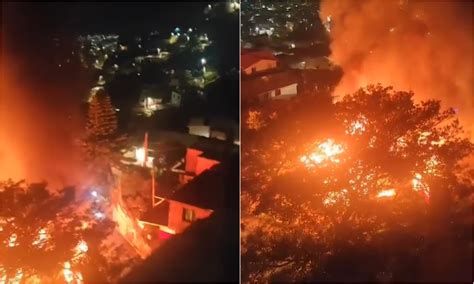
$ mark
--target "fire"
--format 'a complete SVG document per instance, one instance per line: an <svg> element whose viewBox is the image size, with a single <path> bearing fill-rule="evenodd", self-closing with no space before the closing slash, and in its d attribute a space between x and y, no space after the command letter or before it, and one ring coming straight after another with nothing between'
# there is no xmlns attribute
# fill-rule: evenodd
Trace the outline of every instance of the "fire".
<svg viewBox="0 0 474 284"><path fill-rule="evenodd" d="M306 167L310 168L314 166L322 163L328 161L335 163L339 163L340 159L336 156L344 152L343 145L335 143L333 139L329 139L317 145L316 149L308 155L302 156L300 160Z"/></svg>
<svg viewBox="0 0 474 284"><path fill-rule="evenodd" d="M337 191L329 192L326 196L323 201L323 205L324 205L327 207L334 205L339 202L341 202L345 205L348 205L349 200L348 202L347 195L348 191L345 189L340 190L342 191Z"/></svg>
<svg viewBox="0 0 474 284"><path fill-rule="evenodd" d="M139 163L144 164L145 160L145 151L143 147L142 147L135 149L135 155L136 159Z"/></svg>
<svg viewBox="0 0 474 284"><path fill-rule="evenodd" d="M8 247L12 248L17 246L19 245L17 241L17 236L14 232L9 238L7 242L7 247Z"/></svg>
<svg viewBox="0 0 474 284"><path fill-rule="evenodd" d="M64 265L63 271L64 277L64 279L67 283L71 283L74 279L74 275L72 271L71 270L71 264L69 262L65 262Z"/></svg>
<svg viewBox="0 0 474 284"><path fill-rule="evenodd" d="M144 258L150 254L150 248L147 243L141 235L142 231L137 220L130 216L130 214L125 210L123 206L119 204L116 204L113 209L113 220L118 224L118 230L123 237L134 247L139 255Z"/></svg>
<svg viewBox="0 0 474 284"><path fill-rule="evenodd" d="M377 198L380 198L393 197L397 194L396 193L395 189L386 189L381 191L377 194Z"/></svg>
<svg viewBox="0 0 474 284"><path fill-rule="evenodd" d="M65 262L63 268L63 273L64 279L66 283L75 283L79 284L83 283L83 278L81 273L79 272L73 272L71 267L71 263L69 262Z"/></svg>
<svg viewBox="0 0 474 284"><path fill-rule="evenodd" d="M84 258L86 257L86 253L87 253L89 249L88 245L84 240L80 240L74 249L74 255L71 260L75 262L79 261Z"/></svg>
<svg viewBox="0 0 474 284"><path fill-rule="evenodd" d="M49 237L49 236L46 229L45 228L41 228L38 233L38 234L37 238L33 241L32 245L33 245L39 248L42 248L47 241Z"/></svg>
<svg viewBox="0 0 474 284"><path fill-rule="evenodd" d="M367 118L364 116L360 116L359 119L356 120L352 122L348 125L348 127L345 132L348 134L352 135L361 134L366 130L366 126L368 122Z"/></svg>
<svg viewBox="0 0 474 284"><path fill-rule="evenodd" d="M412 180L412 187L414 191L423 193L426 202L428 202L430 197L430 190L429 186L425 184L422 180L422 175L418 173L415 173L415 175L413 179Z"/></svg>

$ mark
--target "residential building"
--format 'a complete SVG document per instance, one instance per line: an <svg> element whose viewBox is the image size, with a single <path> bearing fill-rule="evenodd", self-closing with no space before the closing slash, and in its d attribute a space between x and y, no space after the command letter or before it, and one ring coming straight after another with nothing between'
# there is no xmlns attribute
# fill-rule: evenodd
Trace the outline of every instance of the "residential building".
<svg viewBox="0 0 474 284"><path fill-rule="evenodd" d="M243 79L241 83L241 98L244 103L250 103L262 102L270 100L287 100L292 98L298 94L298 86L299 78L296 72L292 71L281 71L283 72L272 73L257 77L251 78Z"/></svg>
<svg viewBox="0 0 474 284"><path fill-rule="evenodd" d="M275 56L269 51L247 51L243 50L241 57L241 71L243 75L253 75L258 73L262 73L268 71L277 69L278 62Z"/></svg>

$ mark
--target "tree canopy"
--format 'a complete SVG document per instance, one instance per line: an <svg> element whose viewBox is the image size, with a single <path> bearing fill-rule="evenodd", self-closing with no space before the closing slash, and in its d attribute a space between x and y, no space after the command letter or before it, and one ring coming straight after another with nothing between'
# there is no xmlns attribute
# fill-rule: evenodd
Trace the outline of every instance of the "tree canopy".
<svg viewBox="0 0 474 284"><path fill-rule="evenodd" d="M462 167L462 160L473 153L474 145L462 135L462 129L452 109L442 110L439 101L414 102L413 93L394 90L390 87L373 85L361 89L335 103L319 100L290 102L284 109L270 105L258 110L261 122L249 110L249 121L258 123L243 125L242 180L242 280L246 282L279 280L284 281L364 281L469 280L472 261L470 256L472 216L468 213L472 205L473 176ZM432 260L433 255L445 255L442 262Z"/></svg>

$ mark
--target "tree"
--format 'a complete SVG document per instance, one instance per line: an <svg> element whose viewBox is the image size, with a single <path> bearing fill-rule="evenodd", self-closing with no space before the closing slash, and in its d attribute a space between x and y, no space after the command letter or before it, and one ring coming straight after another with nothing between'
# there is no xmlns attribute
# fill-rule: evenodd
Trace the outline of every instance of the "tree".
<svg viewBox="0 0 474 284"><path fill-rule="evenodd" d="M85 156L94 170L95 171L99 171L98 176L100 176L99 180L107 180L103 178L110 175L110 166L113 161L119 159L119 151L124 141L124 137L119 135L117 131L117 119L115 109L111 102L109 95L104 90L99 91L92 97L88 107L87 117L87 121L85 137L83 141L84 150L86 154Z"/></svg>
<svg viewBox="0 0 474 284"><path fill-rule="evenodd" d="M112 223L105 220L98 220L93 217L96 209L91 202L87 200L76 204L75 188L66 188L53 194L46 189L46 184L26 184L22 182L16 183L10 182L0 182L0 238L2 242L0 249L0 280L4 280L8 283L14 279L25 281L41 280L41 282L61 282L65 280L66 275L63 275L63 268L70 265L70 277L76 279L84 278L97 280L101 279L99 270L107 267L107 260L100 255L99 246L102 241L113 229Z"/></svg>
<svg viewBox="0 0 474 284"><path fill-rule="evenodd" d="M117 128L117 122L116 113L115 109L112 104L109 96L103 90L91 98L87 114L87 124L86 129L87 135L89 140L97 141L108 140L116 134Z"/></svg>
<svg viewBox="0 0 474 284"><path fill-rule="evenodd" d="M472 191L472 184L461 178L463 172L461 161L473 152L473 144L462 136L462 130L452 109L442 111L439 101L413 102L413 93L396 91L391 88L378 85L364 88L332 105L317 105L306 102L291 102L284 114L277 112L277 118L259 130L242 132L246 137L242 155L242 277L244 282L266 281L406 281L443 279L455 281L468 279L471 263L466 253L472 240L465 235L472 223L462 223L459 218L472 201L466 192ZM446 248L435 250L439 255L451 253L449 258L435 265L429 256L440 243ZM435 267L430 272L422 265Z"/></svg>

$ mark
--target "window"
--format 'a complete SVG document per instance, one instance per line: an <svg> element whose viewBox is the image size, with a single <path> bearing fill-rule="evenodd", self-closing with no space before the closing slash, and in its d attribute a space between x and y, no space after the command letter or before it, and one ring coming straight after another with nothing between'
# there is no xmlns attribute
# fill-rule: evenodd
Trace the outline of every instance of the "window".
<svg viewBox="0 0 474 284"><path fill-rule="evenodd" d="M276 91L275 89L275 96L277 96L281 95L281 89L277 89Z"/></svg>
<svg viewBox="0 0 474 284"><path fill-rule="evenodd" d="M186 208L183 208L183 212L182 219L187 222L191 222L195 221L196 217L196 214L194 210Z"/></svg>

